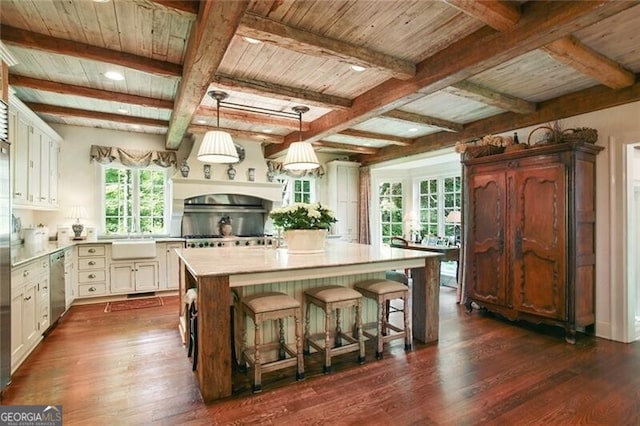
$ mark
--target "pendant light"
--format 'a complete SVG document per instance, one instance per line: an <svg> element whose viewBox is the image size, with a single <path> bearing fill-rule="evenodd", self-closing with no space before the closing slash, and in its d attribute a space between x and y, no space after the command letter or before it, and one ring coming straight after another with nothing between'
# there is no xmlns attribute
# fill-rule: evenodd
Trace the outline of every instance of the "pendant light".
<svg viewBox="0 0 640 426"><path fill-rule="evenodd" d="M197 157L199 161L210 163L234 163L239 161L239 157L234 143L229 133L219 130L207 131L202 141ZM219 128L219 116L220 102L228 97L227 93L220 91L211 91L207 93L216 100L217 110L217 128Z"/></svg>
<svg viewBox="0 0 640 426"><path fill-rule="evenodd" d="M311 143L302 141L302 114L310 110L305 106L296 106L292 108L294 112L298 113L299 123L299 135L300 141L292 143L289 147L283 165L284 169L291 170L311 170L319 167L319 162Z"/></svg>

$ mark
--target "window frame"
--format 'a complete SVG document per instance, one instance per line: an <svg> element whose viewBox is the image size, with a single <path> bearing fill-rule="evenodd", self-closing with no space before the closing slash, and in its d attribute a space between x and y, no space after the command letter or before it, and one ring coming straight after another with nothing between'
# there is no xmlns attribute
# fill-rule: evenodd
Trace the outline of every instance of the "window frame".
<svg viewBox="0 0 640 426"><path fill-rule="evenodd" d="M421 183L425 181L431 181L435 180L437 183L437 204L436 208L437 212L437 232L435 237L451 237L455 235L456 229L459 229L460 225L450 224L446 222L446 218L449 212L455 210L461 211L461 207L463 194L462 183L462 174L449 172L447 173L420 176L414 179L414 206L417 206L418 214L418 219L421 235L423 238L430 235L425 228L425 223L431 222L423 222L421 214L422 208L420 201L422 195L421 190ZM451 192L446 191L445 182L448 179L453 179L454 190ZM453 206L445 206L447 194L453 194ZM456 178L459 183L457 189L455 184Z"/></svg>
<svg viewBox="0 0 640 426"><path fill-rule="evenodd" d="M402 179L396 178L385 178L376 181L375 192L375 205L377 206L378 214L378 242L382 245L388 245L392 236L403 236L404 225L405 199L406 199L404 187ZM385 209L382 208L382 199L383 195L380 192L383 185L389 184L391 188L396 184L400 186L400 194L398 195L391 194L388 196L400 199L400 213L398 222L393 220L385 221L383 219L383 213ZM389 235L385 235L384 228L386 224L388 224L390 233ZM400 229L399 233L393 231L394 227L395 226L399 225ZM391 203L397 206L399 203ZM390 213L392 219L394 213Z"/></svg>
<svg viewBox="0 0 640 426"><path fill-rule="evenodd" d="M304 176L306 177L285 177L279 180L283 186L282 199L282 206L284 207L298 202L313 203L318 200L317 193L317 182L316 178ZM295 201L296 189L295 190L296 182L301 182L304 187L304 183L308 183L309 189L308 191L301 191L300 194L309 194L309 201Z"/></svg>

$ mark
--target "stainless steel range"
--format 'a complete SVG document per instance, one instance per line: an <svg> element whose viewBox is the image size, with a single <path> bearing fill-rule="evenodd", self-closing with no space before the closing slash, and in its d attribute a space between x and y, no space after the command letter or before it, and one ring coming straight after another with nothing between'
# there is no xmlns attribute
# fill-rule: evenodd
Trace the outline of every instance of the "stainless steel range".
<svg viewBox="0 0 640 426"><path fill-rule="evenodd" d="M223 247L262 246L270 246L274 244L275 238L264 233L265 223L268 217L268 212L266 205L272 204L267 200L251 196L232 194L217 194L194 197L184 201L184 215L182 221L182 235L186 240L186 248ZM229 235L229 224L231 228Z"/></svg>
<svg viewBox="0 0 640 426"><path fill-rule="evenodd" d="M187 239L186 244L187 248L227 247L258 246L273 246L276 237L271 236L236 236L224 237L220 235L185 235L184 238Z"/></svg>

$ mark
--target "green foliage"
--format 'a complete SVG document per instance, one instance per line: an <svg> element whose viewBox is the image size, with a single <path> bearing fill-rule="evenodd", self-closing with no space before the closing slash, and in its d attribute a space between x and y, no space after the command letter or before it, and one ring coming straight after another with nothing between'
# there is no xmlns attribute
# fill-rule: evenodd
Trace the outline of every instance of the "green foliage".
<svg viewBox="0 0 640 426"><path fill-rule="evenodd" d="M296 203L289 206L272 210L270 216L273 221L274 225L285 230L296 229L329 229L332 223L335 223L337 220L333 211L323 206L319 203L307 204L309 203Z"/></svg>

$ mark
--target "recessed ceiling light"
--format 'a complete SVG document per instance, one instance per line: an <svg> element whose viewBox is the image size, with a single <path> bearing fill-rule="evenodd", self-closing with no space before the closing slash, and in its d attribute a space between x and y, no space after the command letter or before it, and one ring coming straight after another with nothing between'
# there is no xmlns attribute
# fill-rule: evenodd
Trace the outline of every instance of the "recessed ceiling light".
<svg viewBox="0 0 640 426"><path fill-rule="evenodd" d="M413 128L409 128L408 131L411 132L417 132L418 130L418 128L412 127Z"/></svg>
<svg viewBox="0 0 640 426"><path fill-rule="evenodd" d="M132 124L131 127L134 129L140 129L141 127L141 126L136 124Z"/></svg>
<svg viewBox="0 0 640 426"><path fill-rule="evenodd" d="M103 74L106 78L113 80L118 81L124 80L124 76L120 73L115 71L108 71Z"/></svg>
<svg viewBox="0 0 640 426"><path fill-rule="evenodd" d="M199 119L195 121L197 122L195 123L200 124L206 124L206 120L200 119Z"/></svg>
<svg viewBox="0 0 640 426"><path fill-rule="evenodd" d="M358 65L351 65L351 68L353 71L360 72L364 71L366 68L362 66Z"/></svg>
<svg viewBox="0 0 640 426"><path fill-rule="evenodd" d="M263 132L266 133L271 133L274 131L271 129L263 129Z"/></svg>
<svg viewBox="0 0 640 426"><path fill-rule="evenodd" d="M248 37L243 37L243 38L247 43L254 44L261 44L262 42L263 41L252 38Z"/></svg>
<svg viewBox="0 0 640 426"><path fill-rule="evenodd" d="M111 1L109 0L93 0L93 2L100 3L107 3Z"/></svg>
<svg viewBox="0 0 640 426"><path fill-rule="evenodd" d="M127 109L121 108L117 110L119 113L124 114L129 114L129 111Z"/></svg>

